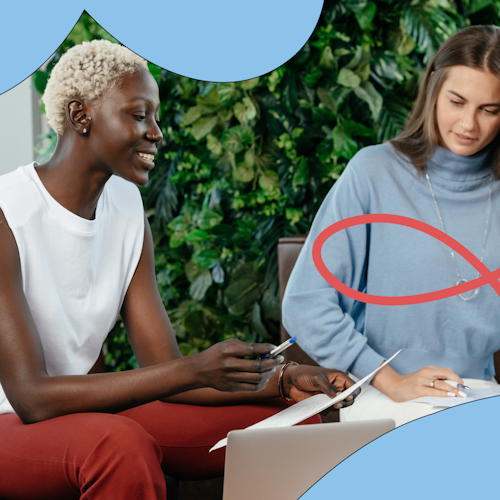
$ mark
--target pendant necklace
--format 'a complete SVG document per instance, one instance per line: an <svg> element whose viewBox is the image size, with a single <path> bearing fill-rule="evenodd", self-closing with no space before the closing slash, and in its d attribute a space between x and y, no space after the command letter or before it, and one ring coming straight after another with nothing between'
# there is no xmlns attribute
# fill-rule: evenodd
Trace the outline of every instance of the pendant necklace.
<svg viewBox="0 0 500 500"><path fill-rule="evenodd" d="M491 203L492 190L493 182L493 176L491 176L490 189L489 194L488 207L486 219L484 237L482 253L480 262L483 262L484 255L489 223ZM427 179L429 186L435 205L438 216L444 233L448 235L445 229L444 223L440 213L439 209L428 173L426 171L425 175ZM453 259L455 266L458 279L456 285L468 282L469 280L461 277L453 250L450 248L451 255ZM458 295L462 300L467 301L471 299L477 295L479 288L476 288L470 297L465 297L461 294ZM480 272L478 271L476 279L480 277Z"/></svg>

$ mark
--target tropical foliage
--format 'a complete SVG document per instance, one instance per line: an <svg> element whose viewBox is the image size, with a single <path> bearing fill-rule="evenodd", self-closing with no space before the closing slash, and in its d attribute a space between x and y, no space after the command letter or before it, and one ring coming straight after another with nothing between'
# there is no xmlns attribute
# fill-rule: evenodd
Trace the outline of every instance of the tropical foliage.
<svg viewBox="0 0 500 500"><path fill-rule="evenodd" d="M482 0L326 0L317 28L300 52L283 66L266 75L248 81L233 83L216 83L191 80L156 67L150 67L160 87L161 122L164 138L150 182L142 191L146 211L153 230L156 253L156 269L159 289L184 354L195 353L221 340L235 336L248 341L277 340L280 319L276 247L279 237L307 233L320 203L357 149L395 137L402 129L418 88L419 75L440 44L457 30L470 24L498 24L500 1ZM36 73L36 84L42 93L51 68L65 50L80 41L110 36L85 14L45 69ZM108 367L121 370L136 365L120 321L108 337ZM49 133L39 150L43 160L50 154L55 139Z"/></svg>

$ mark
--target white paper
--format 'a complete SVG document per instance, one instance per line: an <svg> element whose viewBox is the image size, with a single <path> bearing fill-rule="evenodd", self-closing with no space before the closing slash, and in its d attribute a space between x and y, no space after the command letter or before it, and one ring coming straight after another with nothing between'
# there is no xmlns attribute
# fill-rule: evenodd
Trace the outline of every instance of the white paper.
<svg viewBox="0 0 500 500"><path fill-rule="evenodd" d="M459 396L453 397L438 397L426 396L410 400L411 403L423 403L431 405L434 407L441 407L445 408L457 406L461 404L486 398L500 395L500 386L498 387L466 391L467 397L463 398Z"/></svg>
<svg viewBox="0 0 500 500"><path fill-rule="evenodd" d="M391 361L402 350L400 350L371 373L346 390L335 397L331 398L324 394L320 394L312 396L282 411L247 428L248 429L271 428L292 426L317 414L336 403L345 399L379 370ZM224 438L211 448L210 452L227 445L227 438Z"/></svg>

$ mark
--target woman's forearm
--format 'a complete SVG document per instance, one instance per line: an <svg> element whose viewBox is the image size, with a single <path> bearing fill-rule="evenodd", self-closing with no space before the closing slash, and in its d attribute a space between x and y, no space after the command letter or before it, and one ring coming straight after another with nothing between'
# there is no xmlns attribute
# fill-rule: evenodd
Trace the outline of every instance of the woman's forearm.
<svg viewBox="0 0 500 500"><path fill-rule="evenodd" d="M22 389L16 389L14 398L8 396L14 408L24 423L32 423L72 413L91 412L100 412L113 413L183 392L199 388L201 384L196 375L194 355L149 367L124 372L110 373L101 373L73 376L41 376L25 382Z"/></svg>
<svg viewBox="0 0 500 500"><path fill-rule="evenodd" d="M372 379L370 383L373 387L389 397L390 397L394 389L400 381L401 376L392 368L388 365L386 365L377 372Z"/></svg>
<svg viewBox="0 0 500 500"><path fill-rule="evenodd" d="M280 396L278 387L279 367L278 367L274 376L269 381L268 385L260 391L256 392L243 392L233 393L221 391L212 388L206 387L187 391L163 398L162 401L176 403L206 406L222 406L226 405L250 403L253 401L259 401L267 398L278 397Z"/></svg>

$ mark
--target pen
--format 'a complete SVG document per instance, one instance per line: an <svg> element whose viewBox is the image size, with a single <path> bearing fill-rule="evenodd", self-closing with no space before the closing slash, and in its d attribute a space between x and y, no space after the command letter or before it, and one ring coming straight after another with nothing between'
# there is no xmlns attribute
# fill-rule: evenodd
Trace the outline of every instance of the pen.
<svg viewBox="0 0 500 500"><path fill-rule="evenodd" d="M444 382L455 388L458 388L466 390L471 390L470 387L467 386L456 382L457 381L447 380L443 380L443 382Z"/></svg>
<svg viewBox="0 0 500 500"><path fill-rule="evenodd" d="M257 359L265 359L272 358L279 354L292 345L297 341L296 337L292 337L275 348L269 353L258 357Z"/></svg>

